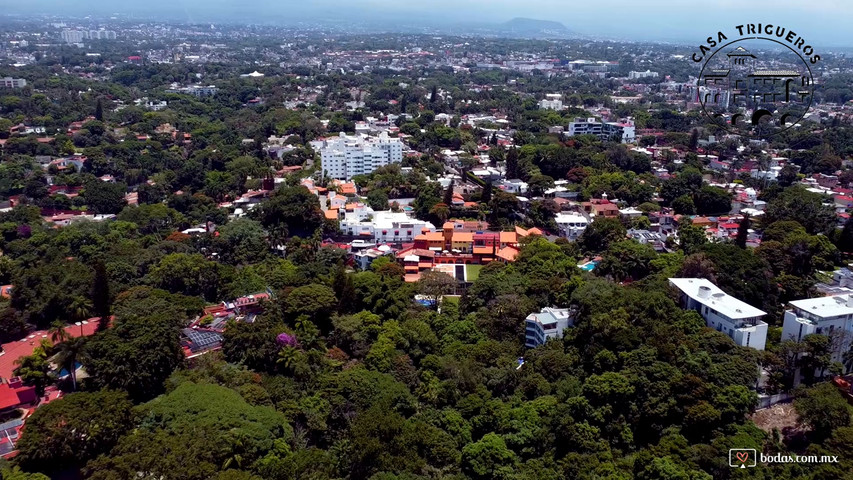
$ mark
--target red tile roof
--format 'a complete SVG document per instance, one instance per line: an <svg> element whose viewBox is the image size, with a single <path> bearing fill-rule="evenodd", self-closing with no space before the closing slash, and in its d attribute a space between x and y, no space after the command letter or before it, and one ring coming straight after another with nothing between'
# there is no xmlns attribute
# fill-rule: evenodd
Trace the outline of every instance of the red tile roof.
<svg viewBox="0 0 853 480"><path fill-rule="evenodd" d="M13 372L16 366L14 362L19 358L31 355L43 338L49 339L49 333L45 330L40 330L32 333L22 340L7 343L2 345L2 350L4 354L0 356L0 376L5 381L13 376ZM65 330L71 337L88 336L92 335L96 332L98 324L98 317L87 319L88 323L80 326L74 325L67 326Z"/></svg>

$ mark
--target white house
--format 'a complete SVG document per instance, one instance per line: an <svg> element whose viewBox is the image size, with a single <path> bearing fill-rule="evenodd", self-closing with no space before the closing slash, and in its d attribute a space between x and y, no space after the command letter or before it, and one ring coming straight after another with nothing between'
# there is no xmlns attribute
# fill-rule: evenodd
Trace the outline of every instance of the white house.
<svg viewBox="0 0 853 480"><path fill-rule="evenodd" d="M501 189L509 193L517 194L523 194L527 193L529 187L528 183L523 181L519 179L503 179L496 185Z"/></svg>
<svg viewBox="0 0 853 480"><path fill-rule="evenodd" d="M574 316L569 309L564 309L545 307L538 313L533 313L527 316L525 320L525 346L529 348L533 348L544 344L548 339L555 338L562 338L564 330L574 326Z"/></svg>
<svg viewBox="0 0 853 480"><path fill-rule="evenodd" d="M571 241L577 240L589 225L590 221L586 216L573 212L564 213L560 212L555 217L555 221L562 235L566 238Z"/></svg>
<svg viewBox="0 0 853 480"><path fill-rule="evenodd" d="M681 291L682 307L697 311L705 320L708 327L713 328L728 335L739 345L761 350L765 348L768 325L760 319L767 313L727 294L707 279L699 278L669 278L669 283Z"/></svg>
<svg viewBox="0 0 853 480"><path fill-rule="evenodd" d="M346 212L344 218L340 220L339 229L343 234L373 239L377 243L397 243L414 241L414 237L425 231L435 231L435 226L428 222L409 217L406 213L389 211L375 211L368 206L360 205L350 212Z"/></svg>
<svg viewBox="0 0 853 480"><path fill-rule="evenodd" d="M401 163L403 156L403 144L398 138L390 138L385 131L375 137L364 135L348 136L342 132L336 137L331 137L324 140L318 145L321 157L321 162L323 173L332 178L350 180L353 176L372 173L376 168L393 163Z"/></svg>

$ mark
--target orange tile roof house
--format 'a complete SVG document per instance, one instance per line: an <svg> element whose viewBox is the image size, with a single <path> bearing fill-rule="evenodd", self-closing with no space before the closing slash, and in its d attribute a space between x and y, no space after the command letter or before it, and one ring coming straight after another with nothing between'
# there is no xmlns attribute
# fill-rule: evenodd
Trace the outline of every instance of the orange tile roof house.
<svg viewBox="0 0 853 480"><path fill-rule="evenodd" d="M606 199L592 199L588 202L584 202L581 204L584 211L593 217L597 217L614 218L619 216L619 210L617 205Z"/></svg>

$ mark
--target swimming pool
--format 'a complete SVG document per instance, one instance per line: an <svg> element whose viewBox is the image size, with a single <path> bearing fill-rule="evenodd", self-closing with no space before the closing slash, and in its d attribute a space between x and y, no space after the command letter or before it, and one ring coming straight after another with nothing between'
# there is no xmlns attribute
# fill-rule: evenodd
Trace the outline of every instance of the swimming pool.
<svg viewBox="0 0 853 480"><path fill-rule="evenodd" d="M585 271L591 271L597 266L598 262L596 261L591 261L577 266L579 267L579 268Z"/></svg>

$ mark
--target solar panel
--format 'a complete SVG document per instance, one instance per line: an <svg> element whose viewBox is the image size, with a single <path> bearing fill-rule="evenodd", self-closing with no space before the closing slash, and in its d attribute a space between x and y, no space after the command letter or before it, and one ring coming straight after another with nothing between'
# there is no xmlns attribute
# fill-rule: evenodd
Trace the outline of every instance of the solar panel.
<svg viewBox="0 0 853 480"><path fill-rule="evenodd" d="M222 342L222 335L216 332L190 329L184 329L182 332L189 342L190 343L189 348L193 353L219 346Z"/></svg>

